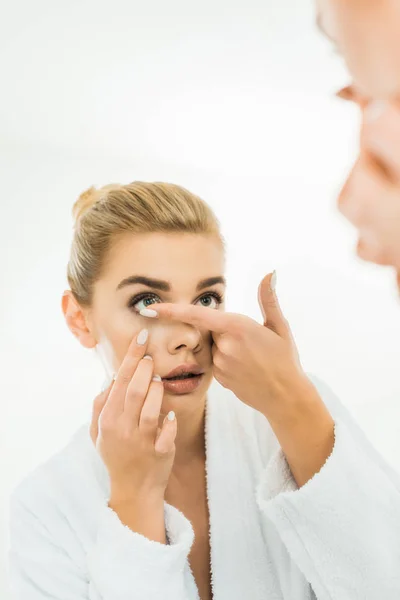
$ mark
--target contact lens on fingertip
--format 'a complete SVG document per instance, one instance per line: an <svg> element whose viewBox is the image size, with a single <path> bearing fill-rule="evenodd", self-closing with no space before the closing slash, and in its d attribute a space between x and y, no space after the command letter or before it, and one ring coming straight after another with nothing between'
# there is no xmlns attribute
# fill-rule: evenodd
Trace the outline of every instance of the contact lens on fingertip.
<svg viewBox="0 0 400 600"><path fill-rule="evenodd" d="M158 314L155 310L151 309L143 308L145 309L140 310L139 313L142 316L151 318L155 318L159 315Z"/></svg>
<svg viewBox="0 0 400 600"><path fill-rule="evenodd" d="M170 411L167 416L167 419L170 421L174 421L175 417L175 413L174 411Z"/></svg>

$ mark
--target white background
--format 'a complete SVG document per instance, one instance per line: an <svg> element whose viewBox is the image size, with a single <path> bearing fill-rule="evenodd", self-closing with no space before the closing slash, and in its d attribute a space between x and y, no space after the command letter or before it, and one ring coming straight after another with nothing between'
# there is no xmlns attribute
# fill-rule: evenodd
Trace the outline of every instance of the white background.
<svg viewBox="0 0 400 600"><path fill-rule="evenodd" d="M6 575L8 493L29 470L63 446L78 426L90 417L91 403L104 377L92 354L80 348L64 324L60 308L72 228L70 212L75 199L88 185L136 180L166 180L182 184L207 199L221 220L228 243L228 309L260 318L255 294L260 277L277 268L280 301L292 326L305 368L325 379L354 414L385 457L400 469L400 382L398 362L400 346L400 308L392 271L363 264L354 257L355 234L335 211L335 197L356 153L357 110L334 98L334 90L347 81L344 68L314 27L313 2L293 0L202 0L92 1L16 0L5 8L0 25L0 122L1 284L0 309L1 395L0 598L8 598Z"/></svg>

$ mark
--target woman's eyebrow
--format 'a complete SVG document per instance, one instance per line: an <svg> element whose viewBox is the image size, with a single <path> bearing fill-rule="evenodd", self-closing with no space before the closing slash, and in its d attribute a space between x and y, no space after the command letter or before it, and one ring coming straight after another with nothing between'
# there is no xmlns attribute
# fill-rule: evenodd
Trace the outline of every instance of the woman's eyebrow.
<svg viewBox="0 0 400 600"><path fill-rule="evenodd" d="M150 278L145 276L136 275L125 278L121 281L117 287L117 291L127 286L137 284L141 284L151 288L166 292L170 291L171 287L169 282L162 280Z"/></svg>
<svg viewBox="0 0 400 600"><path fill-rule="evenodd" d="M126 278L121 281L117 287L117 291L125 287L136 284L141 284L154 289L167 292L171 291L171 286L168 281L156 279L138 275L134 275ZM227 285L224 276L215 276L200 281L197 285L197 291L218 284Z"/></svg>
<svg viewBox="0 0 400 600"><path fill-rule="evenodd" d="M198 291L203 289L217 284L221 284L226 285L226 281L224 277L222 276L217 276L215 277L211 277L203 280L199 282L196 289Z"/></svg>

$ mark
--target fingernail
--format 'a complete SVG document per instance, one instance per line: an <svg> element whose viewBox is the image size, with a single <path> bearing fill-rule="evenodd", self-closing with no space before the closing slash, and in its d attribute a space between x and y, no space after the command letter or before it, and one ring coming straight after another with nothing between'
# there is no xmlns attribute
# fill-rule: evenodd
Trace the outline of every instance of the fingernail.
<svg viewBox="0 0 400 600"><path fill-rule="evenodd" d="M174 411L170 411L167 416L168 421L174 421L175 417L175 413Z"/></svg>
<svg viewBox="0 0 400 600"><path fill-rule="evenodd" d="M153 376L152 380L154 381L161 382L162 380L162 378L158 375L154 375L156 376Z"/></svg>
<svg viewBox="0 0 400 600"><path fill-rule="evenodd" d="M144 330L141 330L137 337L137 344L140 345L144 345L146 342L148 338L148 330L146 329L142 329Z"/></svg>
<svg viewBox="0 0 400 600"><path fill-rule="evenodd" d="M152 357L149 355L145 355L143 358L143 359L152 360Z"/></svg>
<svg viewBox="0 0 400 600"><path fill-rule="evenodd" d="M159 315L158 314L155 310L151 309L145 309L147 308L143 309L138 313L142 316L151 318L155 318Z"/></svg>
<svg viewBox="0 0 400 600"><path fill-rule="evenodd" d="M370 101L366 107L364 112L365 120L370 123L371 123L377 120L381 117L388 107L387 103L383 101Z"/></svg>
<svg viewBox="0 0 400 600"><path fill-rule="evenodd" d="M271 278L270 283L270 287L273 293L274 291L275 293L277 281L277 273L275 269L274 271Z"/></svg>

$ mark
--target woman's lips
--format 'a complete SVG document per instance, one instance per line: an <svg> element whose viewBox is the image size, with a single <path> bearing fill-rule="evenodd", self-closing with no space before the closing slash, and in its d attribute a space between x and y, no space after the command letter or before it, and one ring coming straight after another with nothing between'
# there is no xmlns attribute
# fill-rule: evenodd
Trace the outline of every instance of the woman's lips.
<svg viewBox="0 0 400 600"><path fill-rule="evenodd" d="M177 395L181 395L188 394L194 392L198 388L201 383L203 377L203 373L198 375L194 376L183 379L169 380L163 378L164 391Z"/></svg>

